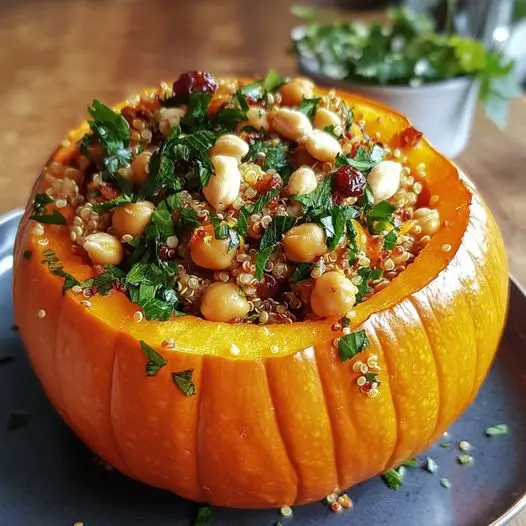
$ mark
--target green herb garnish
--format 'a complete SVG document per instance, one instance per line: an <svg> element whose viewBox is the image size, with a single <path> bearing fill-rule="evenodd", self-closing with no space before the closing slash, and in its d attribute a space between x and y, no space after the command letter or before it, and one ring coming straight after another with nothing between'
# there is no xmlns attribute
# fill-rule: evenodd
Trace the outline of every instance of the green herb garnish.
<svg viewBox="0 0 526 526"><path fill-rule="evenodd" d="M499 424L488 427L485 431L486 436L495 436L508 435L508 430L509 432L508 425L506 424Z"/></svg>
<svg viewBox="0 0 526 526"><path fill-rule="evenodd" d="M311 263L300 263L296 265L296 266L291 276L290 280L293 284L303 280L311 278L311 273L313 266Z"/></svg>
<svg viewBox="0 0 526 526"><path fill-rule="evenodd" d="M338 340L338 350L341 362L344 362L355 357L364 350L369 347L370 344L366 334L365 330L360 330L343 336Z"/></svg>
<svg viewBox="0 0 526 526"><path fill-rule="evenodd" d="M103 272L91 278L89 278L79 285L84 289L89 288L102 295L107 295L112 290L122 284L123 279L127 274L119 268L113 265L106 265Z"/></svg>
<svg viewBox="0 0 526 526"><path fill-rule="evenodd" d="M398 468L394 468L384 473L381 477L384 482L389 489L396 490L402 486L404 482L406 470L403 465Z"/></svg>
<svg viewBox="0 0 526 526"><path fill-rule="evenodd" d="M64 278L64 282L62 290L63 295L69 289L75 286L79 286L80 282L76 278L70 274L64 271L63 267L60 262L54 251L50 249L46 249L42 254L44 258L41 263L47 265L51 273L59 277Z"/></svg>
<svg viewBox="0 0 526 526"><path fill-rule="evenodd" d="M316 113L318 106L322 99L316 96L315 98L303 99L299 107L298 106L298 110L307 116L311 120L313 119Z"/></svg>
<svg viewBox="0 0 526 526"><path fill-rule="evenodd" d="M146 366L146 376L153 376L158 373L158 371L168 363L163 356L145 342L141 340L140 343L142 349L144 353L148 359Z"/></svg>
<svg viewBox="0 0 526 526"><path fill-rule="evenodd" d="M395 230L393 229L386 234L383 239L383 248L390 251L390 250L394 249L397 243L397 235Z"/></svg>
<svg viewBox="0 0 526 526"><path fill-rule="evenodd" d="M62 214L56 210L54 210L50 213L46 213L45 208L48 204L55 202L50 196L44 193L40 193L35 196L33 207L33 213L29 218L44 224L66 225L66 220Z"/></svg>
<svg viewBox="0 0 526 526"><path fill-rule="evenodd" d="M192 379L193 369L190 369L179 372L172 373L173 380L177 386L182 391L185 396L191 397L196 395L197 391Z"/></svg>
<svg viewBox="0 0 526 526"><path fill-rule="evenodd" d="M358 290L356 295L356 299L357 303L362 302L365 295L369 293L371 289L370 290L369 282L378 280L382 277L383 273L383 269L373 268L360 268L357 273L362 277L362 281L357 287Z"/></svg>
<svg viewBox="0 0 526 526"><path fill-rule="evenodd" d="M204 506L199 508L195 519L194 526L209 526L212 522L212 510L208 506Z"/></svg>

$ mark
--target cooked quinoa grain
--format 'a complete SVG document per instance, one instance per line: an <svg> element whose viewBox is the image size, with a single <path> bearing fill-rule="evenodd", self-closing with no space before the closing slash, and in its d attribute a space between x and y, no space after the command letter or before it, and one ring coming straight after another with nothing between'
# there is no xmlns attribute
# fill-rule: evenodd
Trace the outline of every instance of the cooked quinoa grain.
<svg viewBox="0 0 526 526"><path fill-rule="evenodd" d="M63 141L61 153L45 168L46 192L35 197L34 235L44 235L43 223L66 224L75 252L92 265L93 277L80 284L72 280L74 291L88 297L95 294L124 293L138 306L132 318L139 323L143 318L165 320L178 315L196 315L216 322L270 324L346 316L354 307L384 288L411 264L441 226L437 197L425 192L425 164L412 169L400 149L391 150L380 143L381 134L368 135L366 120L355 120L345 101L333 92L318 97L312 83L305 79L284 79L272 73L260 81L244 85L239 81L216 81L209 73L192 71L184 74L170 86L163 81L158 89L129 99L118 113L96 100L89 107L91 130L77 143ZM175 343L167 339L162 345L170 349ZM442 252L449 252L452 246L443 243Z"/></svg>

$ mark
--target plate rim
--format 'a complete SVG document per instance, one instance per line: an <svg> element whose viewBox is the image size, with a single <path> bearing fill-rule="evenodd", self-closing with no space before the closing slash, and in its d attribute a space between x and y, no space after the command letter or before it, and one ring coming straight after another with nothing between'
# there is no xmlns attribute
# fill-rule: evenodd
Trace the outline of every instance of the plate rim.
<svg viewBox="0 0 526 526"><path fill-rule="evenodd" d="M525 493L517 499L502 515L492 522L487 525L489 526L505 526L510 520L514 518L522 511L526 508L526 493ZM20 208L16 208L0 215L0 227L9 222L23 215L24 209ZM526 297L526 288L511 274L509 274L510 281L515 285L522 295Z"/></svg>

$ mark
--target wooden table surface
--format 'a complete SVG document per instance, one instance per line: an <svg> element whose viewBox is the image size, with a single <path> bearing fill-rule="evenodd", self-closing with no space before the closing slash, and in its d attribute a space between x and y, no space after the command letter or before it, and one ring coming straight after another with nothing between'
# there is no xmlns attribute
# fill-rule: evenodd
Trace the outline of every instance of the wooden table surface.
<svg viewBox="0 0 526 526"><path fill-rule="evenodd" d="M31 185L43 162L68 129L76 124L85 114L87 104L96 97L110 103L117 101L145 85L151 85L189 69L209 70L215 74L262 74L272 67L283 73L295 72L294 59L285 53L289 31L296 21L288 12L289 0L264 0L248 2L241 0L80 0L3 0L0 4L0 111L2 125L0 132L0 213L24 205ZM470 146L457 162L473 178L495 214L506 239L512 273L522 285L526 285L526 95L512 102L510 125L504 133L478 114ZM511 524L526 526L526 511Z"/></svg>

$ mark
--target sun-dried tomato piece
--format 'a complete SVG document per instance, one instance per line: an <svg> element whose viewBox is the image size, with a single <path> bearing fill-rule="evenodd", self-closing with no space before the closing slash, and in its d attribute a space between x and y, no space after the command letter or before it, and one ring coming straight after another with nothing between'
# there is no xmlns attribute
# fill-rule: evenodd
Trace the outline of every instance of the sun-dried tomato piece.
<svg viewBox="0 0 526 526"><path fill-rule="evenodd" d="M413 127L407 127L401 134L401 141L403 147L412 147L416 146L423 136L423 133Z"/></svg>

